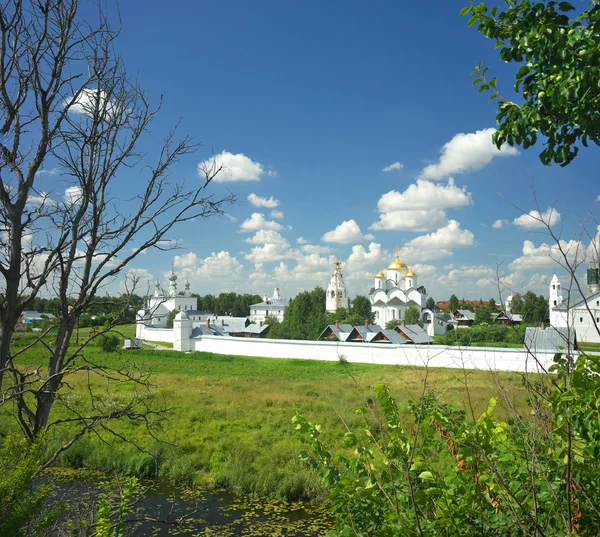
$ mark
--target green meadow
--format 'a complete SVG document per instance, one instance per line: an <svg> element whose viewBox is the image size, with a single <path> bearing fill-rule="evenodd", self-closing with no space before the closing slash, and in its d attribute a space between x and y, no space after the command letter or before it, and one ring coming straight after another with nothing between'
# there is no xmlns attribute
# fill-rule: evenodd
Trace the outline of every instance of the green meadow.
<svg viewBox="0 0 600 537"><path fill-rule="evenodd" d="M302 411L308 420L323 425L323 439L330 445L342 446L345 424L356 429L361 424L354 409L370 404L373 385L385 382L397 399L401 408L407 411L408 401L417 399L424 389L434 390L442 399L478 413L485 411L490 397L499 397L499 414L504 413L503 402L507 397L526 412L526 396L520 374L355 364L307 360L254 358L148 349L105 353L93 344L85 350L86 359L105 366L150 372L154 389L143 394L147 402L156 408L166 406L167 412L151 437L142 423L122 421L111 424L118 435L132 442L135 446L105 431L85 436L59 458L59 464L67 467L119 472L146 477L165 477L207 487L223 488L241 494L254 494L292 500L299 499L319 500L322 494L316 475L299 461L298 452L304 448L302 439L291 426L291 419L296 411ZM65 403L81 412L88 411L87 375L78 373L70 376L71 392L65 387ZM105 398L128 398L136 388L132 385L108 383L105 379L92 377L93 388ZM43 364L43 348L37 346L23 354L19 362L24 368ZM61 429L60 433L50 431L46 439L46 451L50 453L70 436L70 430ZM25 345L32 336L21 333L13 345ZM14 422L5 415L0 418L0 428L7 429ZM54 418L66 415L61 402L54 406ZM134 334L131 326L119 331L127 338ZM499 396L499 385L503 386L504 398ZM407 427L412 423L406 412Z"/></svg>

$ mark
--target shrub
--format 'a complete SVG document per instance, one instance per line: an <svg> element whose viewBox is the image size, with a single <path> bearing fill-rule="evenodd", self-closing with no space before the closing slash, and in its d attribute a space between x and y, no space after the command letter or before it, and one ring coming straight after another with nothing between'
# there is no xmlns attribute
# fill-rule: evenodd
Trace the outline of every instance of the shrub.
<svg viewBox="0 0 600 537"><path fill-rule="evenodd" d="M119 337L115 334L109 333L110 334L105 334L100 337L99 345L101 349L105 352L109 353L110 352L114 352L118 349L120 341Z"/></svg>

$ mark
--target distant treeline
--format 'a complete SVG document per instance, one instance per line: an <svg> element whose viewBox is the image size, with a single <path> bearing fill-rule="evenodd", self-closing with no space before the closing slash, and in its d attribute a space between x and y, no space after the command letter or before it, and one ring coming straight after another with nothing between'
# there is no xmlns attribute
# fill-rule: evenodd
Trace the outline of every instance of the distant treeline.
<svg viewBox="0 0 600 537"><path fill-rule="evenodd" d="M241 294L231 293L222 293L216 296L209 294L202 296L195 294L191 294L198 299L198 309L218 316L227 315L235 317L242 317L250 315L250 305L262 302L263 300L259 295L253 294Z"/></svg>

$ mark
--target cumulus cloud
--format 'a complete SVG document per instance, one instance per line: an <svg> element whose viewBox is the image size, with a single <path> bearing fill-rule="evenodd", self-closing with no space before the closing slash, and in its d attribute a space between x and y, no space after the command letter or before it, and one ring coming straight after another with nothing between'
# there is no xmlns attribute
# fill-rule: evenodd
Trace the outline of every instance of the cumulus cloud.
<svg viewBox="0 0 600 537"><path fill-rule="evenodd" d="M223 168L219 174L212 180L215 182L254 181L260 180L264 176L270 176L275 175L273 171L268 170L261 164L253 160L242 153L234 154L225 150L221 153L216 155L212 158L199 163L197 167L200 175L204 176L206 170L215 170L222 166Z"/></svg>
<svg viewBox="0 0 600 537"><path fill-rule="evenodd" d="M113 99L109 99L107 94L104 90L95 88L83 88L79 94L63 101L63 106L69 106L69 112L81 115L98 117L102 120L109 120L126 111L123 105Z"/></svg>
<svg viewBox="0 0 600 537"><path fill-rule="evenodd" d="M445 224L447 220L445 210L451 208L460 208L472 205L472 197L465 187L457 187L451 178L446 185L433 183L422 179L411 185L403 192L392 190L382 195L378 202L378 209L380 213L380 220L371 225L370 229L403 230L427 231Z"/></svg>
<svg viewBox="0 0 600 537"><path fill-rule="evenodd" d="M455 220L449 220L446 226L434 232L414 238L406 243L406 247L426 249L440 249L438 248L452 249L460 247L470 247L474 245L474 236L472 232L468 230L464 230L460 228L460 224Z"/></svg>
<svg viewBox="0 0 600 537"><path fill-rule="evenodd" d="M354 219L343 222L334 229L325 233L321 240L325 242L330 242L342 244L348 244L354 242L361 242L365 240L371 240L375 237L369 234L363 235Z"/></svg>
<svg viewBox="0 0 600 537"><path fill-rule="evenodd" d="M296 240L297 243L302 245L309 244L309 241L305 239L302 237L298 237Z"/></svg>
<svg viewBox="0 0 600 537"><path fill-rule="evenodd" d="M280 201L271 196L268 198L259 196L253 193L251 193L247 198L251 204L257 207L272 208L270 209L277 207L280 203Z"/></svg>
<svg viewBox="0 0 600 537"><path fill-rule="evenodd" d="M214 252L209 256L203 259L197 257L195 253L191 252L181 255L174 256L174 267L182 269L183 275L195 280L220 279L233 279L241 274L243 266L238 260L227 251L223 251L216 253Z"/></svg>
<svg viewBox="0 0 600 537"><path fill-rule="evenodd" d="M72 186L65 189L64 195L65 201L69 205L73 205L80 204L83 195L82 190L80 186Z"/></svg>
<svg viewBox="0 0 600 537"><path fill-rule="evenodd" d="M296 255L295 251L291 249L289 242L277 232L273 230L258 230L253 237L246 239L248 243L260 245L252 248L250 252L244 255L245 259L249 260L256 264L281 260L282 259L292 258Z"/></svg>
<svg viewBox="0 0 600 537"><path fill-rule="evenodd" d="M275 219L283 219L284 217L284 212L279 210L273 210L275 211L271 211L270 216Z"/></svg>
<svg viewBox="0 0 600 537"><path fill-rule="evenodd" d="M249 232L261 230L272 230L279 231L285 228L280 224L278 222L266 220L263 213L253 213L250 217L241 224L240 228L240 232Z"/></svg>
<svg viewBox="0 0 600 537"><path fill-rule="evenodd" d="M439 163L427 165L420 174L420 178L438 180L454 174L462 174L478 170L489 164L495 157L517 155L518 151L505 143L499 151L492 141L492 136L495 131L494 127L470 133L458 133L441 148Z"/></svg>
<svg viewBox="0 0 600 537"><path fill-rule="evenodd" d="M565 252L570 262L579 261L583 261L587 256L586 248L582 245L580 241L574 240L565 241L561 239L558 244L549 244L543 243L537 246L531 240L524 240L522 251L523 255L515 259L509 266L512 270L526 270L531 269L557 267L559 263L564 264L564 260L561 251Z"/></svg>
<svg viewBox="0 0 600 537"><path fill-rule="evenodd" d="M550 206L544 213L541 213L537 210L533 210L514 219L513 224L528 230L545 228L547 225L552 226L556 224L560 221L561 217L560 213Z"/></svg>
<svg viewBox="0 0 600 537"><path fill-rule="evenodd" d="M499 219L495 220L491 227L495 229L499 229L503 228L504 225L508 223L506 220Z"/></svg>
<svg viewBox="0 0 600 537"><path fill-rule="evenodd" d="M383 172L388 172L397 170L401 170L404 166L404 165L397 161L387 166L382 169Z"/></svg>

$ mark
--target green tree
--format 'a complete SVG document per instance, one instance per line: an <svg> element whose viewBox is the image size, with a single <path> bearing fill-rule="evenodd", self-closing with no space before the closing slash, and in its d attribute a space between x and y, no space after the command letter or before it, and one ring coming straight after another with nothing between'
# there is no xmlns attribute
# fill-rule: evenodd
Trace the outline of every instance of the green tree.
<svg viewBox="0 0 600 537"><path fill-rule="evenodd" d="M414 324L418 324L420 320L420 309L416 306L412 305L407 308L405 312L404 319L406 324L409 325Z"/></svg>
<svg viewBox="0 0 600 537"><path fill-rule="evenodd" d="M522 312L523 305L524 303L522 295L519 293L515 293L512 298L510 302L510 311L513 313L517 314L521 314Z"/></svg>
<svg viewBox="0 0 600 537"><path fill-rule="evenodd" d="M433 310L435 306L435 300L431 297L429 297L426 302L426 308L432 310Z"/></svg>
<svg viewBox="0 0 600 537"><path fill-rule="evenodd" d="M372 308L371 303L368 297L362 295L358 295L352 300L350 308L350 315L360 317L362 318L361 323L366 320L370 323L374 323L374 313L372 312Z"/></svg>
<svg viewBox="0 0 600 537"><path fill-rule="evenodd" d="M490 299L488 302L488 306L490 311L493 312L497 311L497 305L494 298L490 298Z"/></svg>
<svg viewBox="0 0 600 537"><path fill-rule="evenodd" d="M171 310L167 316L165 327L168 328L173 328L173 322L178 312L177 310Z"/></svg>
<svg viewBox="0 0 600 537"><path fill-rule="evenodd" d="M547 299L541 295L536 295L533 291L528 291L523 298L523 305L521 310L523 318L523 322L527 324L536 325L549 322L549 313Z"/></svg>
<svg viewBox="0 0 600 537"><path fill-rule="evenodd" d="M600 40L597 35L600 24L600 11L596 2L588 2L589 9L576 9L572 3L564 1L536 1L524 0L516 2L506 0L506 8L489 7L484 3L473 3L461 11L461 15L469 15L469 26L477 24L478 31L495 42L502 62L519 64L514 87L522 102L516 103L497 88L497 77L488 78L488 68L478 64L474 72L475 78L473 84L479 86L479 92L486 91L491 94L490 100L497 99L497 130L492 139L499 149L505 142L512 146L518 145L527 148L536 144L540 135L544 138L545 147L539 157L544 164L556 163L564 167L577 156L580 145L587 146L591 142L600 146Z"/></svg>
<svg viewBox="0 0 600 537"><path fill-rule="evenodd" d="M397 319L393 319L389 321L388 321L385 326L385 329L390 330L388 329L393 329L397 326L401 324L401 320Z"/></svg>
<svg viewBox="0 0 600 537"><path fill-rule="evenodd" d="M455 294L452 294L449 300L449 308L450 312L453 312L458 309L459 304L459 300Z"/></svg>
<svg viewBox="0 0 600 537"><path fill-rule="evenodd" d="M478 307L475 312L474 324L488 324L488 325L493 323L493 318L489 306L485 305Z"/></svg>

